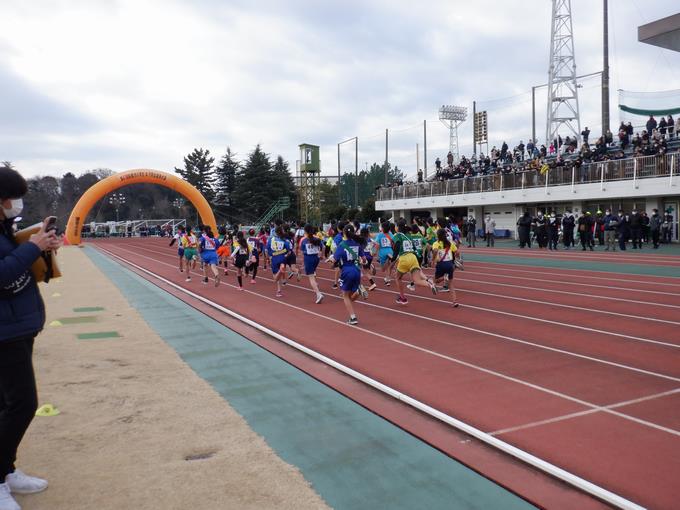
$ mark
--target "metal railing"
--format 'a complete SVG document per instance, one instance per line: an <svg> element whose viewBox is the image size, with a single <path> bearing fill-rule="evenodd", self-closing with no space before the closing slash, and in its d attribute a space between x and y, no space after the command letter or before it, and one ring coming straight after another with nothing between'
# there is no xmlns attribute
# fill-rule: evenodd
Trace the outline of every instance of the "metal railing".
<svg viewBox="0 0 680 510"><path fill-rule="evenodd" d="M383 201L475 193L498 192L510 190L560 186L594 183L600 183L603 188L606 182L630 180L635 187L638 180L665 177L669 179L669 186L680 177L680 152L662 155L647 156L583 164L580 168L569 166L552 168L543 174L538 170L454 178L438 181L405 184L400 186L377 189L377 201Z"/></svg>

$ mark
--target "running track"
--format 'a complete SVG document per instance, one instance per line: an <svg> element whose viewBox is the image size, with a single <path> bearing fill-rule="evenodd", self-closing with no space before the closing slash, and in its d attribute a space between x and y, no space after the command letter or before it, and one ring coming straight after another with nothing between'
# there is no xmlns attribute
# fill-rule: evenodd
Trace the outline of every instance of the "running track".
<svg viewBox="0 0 680 510"><path fill-rule="evenodd" d="M680 278L645 276L543 268L521 268L504 264L467 261L465 272L457 272L455 281L461 308L451 309L449 294L411 293L408 307L394 305L396 290L379 285L367 302L356 302L359 327L345 326L346 312L336 292L331 290L332 272L322 264L318 273L325 301L316 306L307 281L289 283L282 299L275 299L270 271L261 271L257 286L245 284L247 292L236 292L233 271L220 288L202 285L198 276L186 284L176 265L176 250L161 239L100 240L93 244L107 254L114 255L164 277L389 386L640 505L652 508L677 508L680 491ZM600 503L577 495L537 490L536 476L515 477L505 474L488 460L471 466L542 506L572 508L598 508ZM447 453L469 459L459 445L447 446L440 430L406 412L388 418ZM679 258L649 254L619 254L621 262L676 266ZM525 257L528 253L500 249L492 254ZM579 251L558 256L581 260ZM506 466L509 474L517 467Z"/></svg>

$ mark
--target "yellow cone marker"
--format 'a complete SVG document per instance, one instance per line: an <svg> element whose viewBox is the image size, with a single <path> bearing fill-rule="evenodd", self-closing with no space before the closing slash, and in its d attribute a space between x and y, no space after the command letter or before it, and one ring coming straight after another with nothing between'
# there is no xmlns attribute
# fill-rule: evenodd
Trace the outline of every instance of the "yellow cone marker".
<svg viewBox="0 0 680 510"><path fill-rule="evenodd" d="M48 417L53 416L59 415L60 411L55 407L51 404L45 404L39 408L36 412L36 416Z"/></svg>
<svg viewBox="0 0 680 510"><path fill-rule="evenodd" d="M54 327L60 326L64 325L60 322L61 321L55 320L51 322L50 321L49 326Z"/></svg>

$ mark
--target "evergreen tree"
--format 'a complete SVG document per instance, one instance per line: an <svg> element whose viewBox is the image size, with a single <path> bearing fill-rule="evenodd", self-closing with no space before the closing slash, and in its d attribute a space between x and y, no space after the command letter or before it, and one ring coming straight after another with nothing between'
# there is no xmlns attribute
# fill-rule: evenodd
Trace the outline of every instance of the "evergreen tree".
<svg viewBox="0 0 680 510"><path fill-rule="evenodd" d="M275 193L275 199L288 196L291 202L291 206L288 210L284 211L284 216L290 218L296 215L297 211L298 193L292 175L291 175L288 162L284 160L280 154L273 168L272 187Z"/></svg>
<svg viewBox="0 0 680 510"><path fill-rule="evenodd" d="M253 151L249 154L244 166L237 171L235 188L232 194L234 206L244 222L256 221L272 204L278 197L272 186L273 171L269 157L258 144Z"/></svg>
<svg viewBox="0 0 680 510"><path fill-rule="evenodd" d="M215 186L216 195L215 200L215 205L217 205L220 212L232 223L237 213L233 203L236 186L237 173L240 168L240 163L235 159L235 155L228 146L225 155L223 156L215 170L216 179Z"/></svg>
<svg viewBox="0 0 680 510"><path fill-rule="evenodd" d="M210 203L215 199L215 193L213 189L213 184L215 180L214 158L210 156L210 151L202 148L197 149L195 148L191 153L184 158L184 168L179 168L175 167L175 172L190 184L197 188Z"/></svg>

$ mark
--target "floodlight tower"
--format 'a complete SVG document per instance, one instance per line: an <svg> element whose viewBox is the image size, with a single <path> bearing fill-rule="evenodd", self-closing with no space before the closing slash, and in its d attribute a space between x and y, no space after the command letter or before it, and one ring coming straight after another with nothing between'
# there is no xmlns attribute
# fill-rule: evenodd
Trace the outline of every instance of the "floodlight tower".
<svg viewBox="0 0 680 510"><path fill-rule="evenodd" d="M577 83L576 78L576 69L571 11L571 0L552 0L552 14L547 113L546 136L546 145L557 137L560 131L568 130L578 139L581 133Z"/></svg>
<svg viewBox="0 0 680 510"><path fill-rule="evenodd" d="M458 138L458 126L466 120L467 116L467 107L447 105L442 105L439 110L439 120L450 129L450 151L454 158L454 162L456 163L460 160Z"/></svg>

